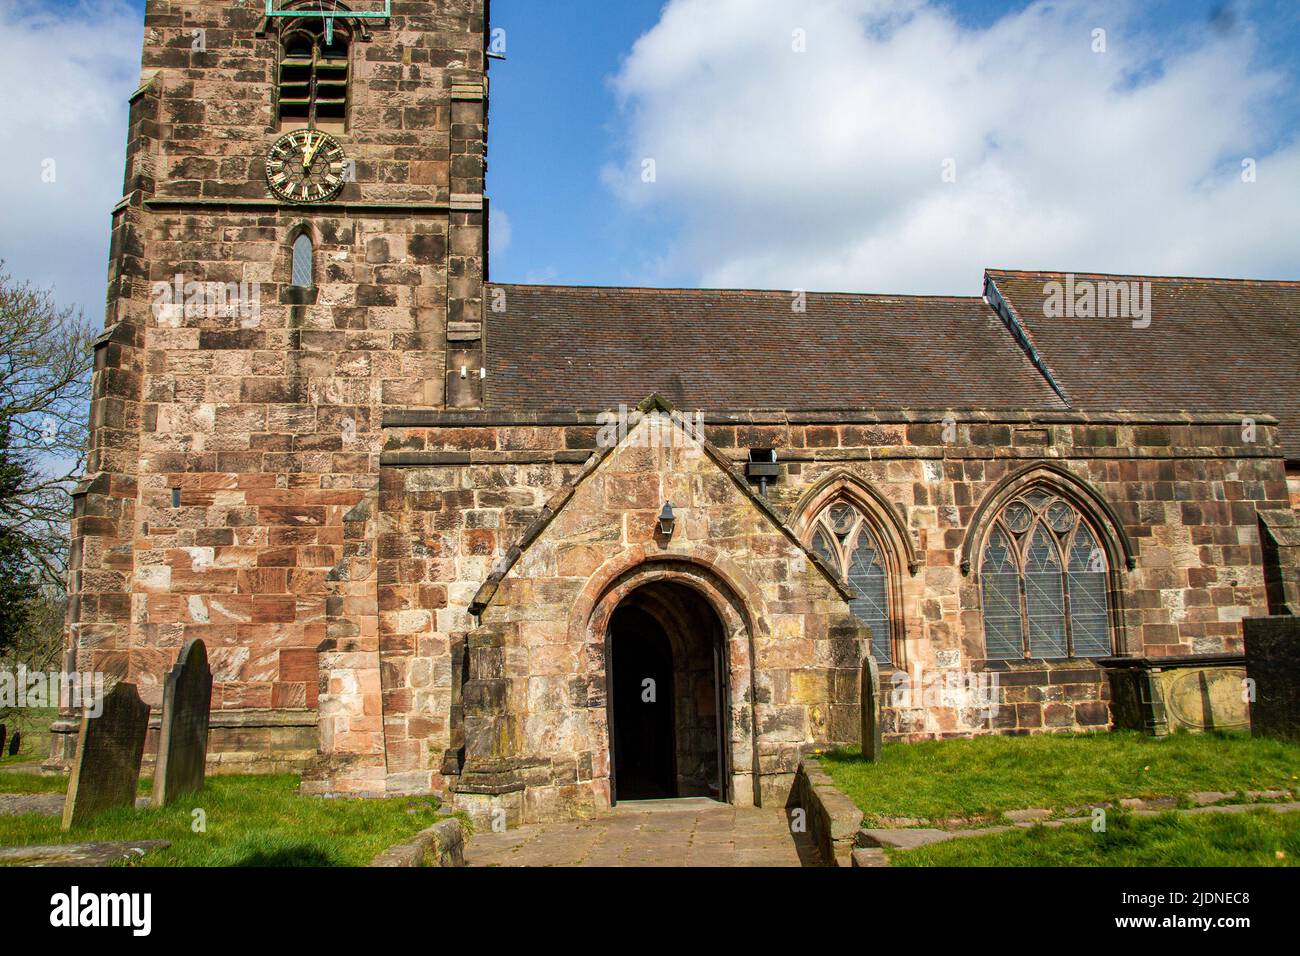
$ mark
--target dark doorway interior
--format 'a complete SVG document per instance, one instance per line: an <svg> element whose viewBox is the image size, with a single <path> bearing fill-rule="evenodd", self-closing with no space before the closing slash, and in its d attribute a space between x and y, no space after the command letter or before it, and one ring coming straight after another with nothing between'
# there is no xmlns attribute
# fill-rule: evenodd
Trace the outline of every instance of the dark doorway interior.
<svg viewBox="0 0 1300 956"><path fill-rule="evenodd" d="M707 601L695 590L677 583L660 581L646 586L629 595L613 616L608 634L609 719L611 746L611 785L613 801L704 796L727 802L729 798L727 664L721 622Z"/></svg>
<svg viewBox="0 0 1300 956"><path fill-rule="evenodd" d="M630 607L617 611L610 628L613 656L614 761L619 800L667 798L677 796L675 757L675 733L672 649L664 630L653 617L638 608Z"/></svg>

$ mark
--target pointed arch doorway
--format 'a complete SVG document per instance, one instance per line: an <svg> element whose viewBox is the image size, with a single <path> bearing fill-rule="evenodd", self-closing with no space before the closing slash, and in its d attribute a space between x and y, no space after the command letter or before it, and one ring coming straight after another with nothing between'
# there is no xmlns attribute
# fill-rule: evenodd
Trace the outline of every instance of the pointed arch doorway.
<svg viewBox="0 0 1300 956"><path fill-rule="evenodd" d="M670 580L657 580L634 589L622 600L610 618L605 640L607 696L606 701L609 731L611 802L698 796L731 802L727 646L723 622L705 597L689 586Z"/></svg>

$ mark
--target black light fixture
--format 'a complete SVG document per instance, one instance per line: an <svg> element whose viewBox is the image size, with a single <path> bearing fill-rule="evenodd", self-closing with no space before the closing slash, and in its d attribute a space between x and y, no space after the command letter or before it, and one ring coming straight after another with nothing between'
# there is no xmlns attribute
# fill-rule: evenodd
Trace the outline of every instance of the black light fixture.
<svg viewBox="0 0 1300 956"><path fill-rule="evenodd" d="M766 497L769 483L774 483L779 479L780 469L777 459L777 455L775 449L750 449L748 461L745 468L746 475L750 480L759 484L759 492L761 496Z"/></svg>
<svg viewBox="0 0 1300 956"><path fill-rule="evenodd" d="M676 517L671 503L665 503L658 519L661 533L667 536L671 536L674 528Z"/></svg>

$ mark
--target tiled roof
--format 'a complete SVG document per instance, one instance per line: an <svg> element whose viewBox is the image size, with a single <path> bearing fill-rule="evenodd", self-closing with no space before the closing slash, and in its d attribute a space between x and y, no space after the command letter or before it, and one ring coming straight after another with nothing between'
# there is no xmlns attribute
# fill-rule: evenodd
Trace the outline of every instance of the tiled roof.
<svg viewBox="0 0 1300 956"><path fill-rule="evenodd" d="M1040 410L1066 407L1003 327L996 313L979 298L830 294L807 294L806 312L793 311L789 292L690 290L494 285L505 292L505 311L487 313L488 408L506 410L569 409L600 410L635 404L655 392L683 410L939 409Z"/></svg>
<svg viewBox="0 0 1300 956"><path fill-rule="evenodd" d="M1280 421L1281 443L1288 459L1300 459L1300 282L1075 274L1075 281L1151 282L1150 327L1135 329L1132 318L1051 318L1044 316L1045 284L1066 281L1063 273L990 270L986 275L1010 304L1049 373L1066 394L1072 407L1084 411L1184 412L1276 416Z"/></svg>

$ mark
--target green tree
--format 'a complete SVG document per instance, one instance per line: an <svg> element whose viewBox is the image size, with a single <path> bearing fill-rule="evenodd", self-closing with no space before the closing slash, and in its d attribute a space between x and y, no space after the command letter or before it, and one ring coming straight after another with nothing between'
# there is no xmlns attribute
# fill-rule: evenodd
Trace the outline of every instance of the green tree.
<svg viewBox="0 0 1300 956"><path fill-rule="evenodd" d="M27 551L27 542L8 523L0 523L0 654L15 645L28 620L31 603L37 595ZM20 464L12 460L10 448L10 426L8 420L0 418L0 500L10 500L16 495L23 482L23 470Z"/></svg>

